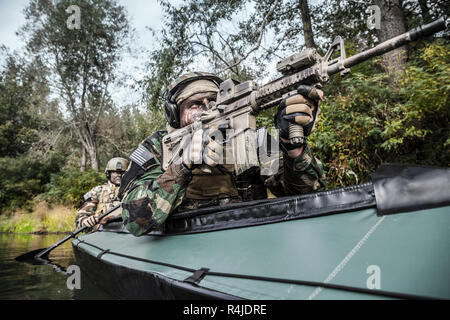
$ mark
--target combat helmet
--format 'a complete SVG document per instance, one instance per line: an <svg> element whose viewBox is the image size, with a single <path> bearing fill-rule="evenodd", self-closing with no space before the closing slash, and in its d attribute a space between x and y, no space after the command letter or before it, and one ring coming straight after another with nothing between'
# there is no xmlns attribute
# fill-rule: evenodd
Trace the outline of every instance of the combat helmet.
<svg viewBox="0 0 450 320"><path fill-rule="evenodd" d="M210 80L214 82L218 87L222 81L222 79L215 75L210 73L202 72L191 72L184 74L179 77L167 87L167 89L164 94L165 102L164 106L165 110L165 115L166 119L169 123L172 128L180 128L180 120L179 109L174 99L174 97L184 86L193 81L200 80Z"/></svg>
<svg viewBox="0 0 450 320"><path fill-rule="evenodd" d="M107 164L105 170L105 174L106 174L109 179L110 177L110 172L113 171L126 171L128 167L129 163L130 162L126 159L120 157L117 157L110 159Z"/></svg>

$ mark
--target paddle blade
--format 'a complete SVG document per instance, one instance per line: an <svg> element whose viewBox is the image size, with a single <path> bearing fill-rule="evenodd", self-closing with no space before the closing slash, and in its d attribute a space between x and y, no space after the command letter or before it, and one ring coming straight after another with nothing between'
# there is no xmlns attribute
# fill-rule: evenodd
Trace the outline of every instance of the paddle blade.
<svg viewBox="0 0 450 320"><path fill-rule="evenodd" d="M35 257L38 255L48 249L49 248L39 248L41 249L32 250L13 259L20 262L25 262L27 263L40 265L48 263L48 260L45 259L47 255L37 258Z"/></svg>

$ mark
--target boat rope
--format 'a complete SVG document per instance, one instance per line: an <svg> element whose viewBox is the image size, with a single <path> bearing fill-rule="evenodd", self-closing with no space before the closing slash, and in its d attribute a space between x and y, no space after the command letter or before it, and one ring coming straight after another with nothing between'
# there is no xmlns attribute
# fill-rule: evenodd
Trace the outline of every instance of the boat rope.
<svg viewBox="0 0 450 320"><path fill-rule="evenodd" d="M376 289L372 289L335 284L321 282L291 279L277 278L251 275L228 273L216 272L210 271L207 268L195 269L153 260L132 256L104 249L92 244L76 238L79 242L75 245L78 249L80 242L99 250L101 255L108 254L143 262L160 265L181 270L192 273L193 275L184 281L188 283L198 286L198 283L206 276L213 276L254 280L300 285L325 288L374 295L382 296L399 299L416 300L439 300L439 298L418 295L394 292ZM202 277L200 279L196 279L195 274ZM186 281L189 279L194 279L197 281Z"/></svg>

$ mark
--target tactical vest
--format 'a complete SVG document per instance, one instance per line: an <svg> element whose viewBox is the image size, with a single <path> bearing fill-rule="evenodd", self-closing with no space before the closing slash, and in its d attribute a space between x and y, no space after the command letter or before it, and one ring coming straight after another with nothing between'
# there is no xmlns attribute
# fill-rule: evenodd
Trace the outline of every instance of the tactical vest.
<svg viewBox="0 0 450 320"><path fill-rule="evenodd" d="M182 204L177 208L180 210L189 210L201 207L216 205L221 205L232 202L255 200L267 198L267 193L263 181L261 181L259 172L252 170L246 174L242 174L238 177L233 176L234 165L221 165L226 169L227 173L222 173L219 169L214 168L211 173L205 173L199 169L192 170L192 178L188 186ZM119 193L119 198L123 198L124 194L129 191L134 181L138 179L150 168L157 165L161 165L162 161L162 148L161 150L162 139L167 133L167 131L157 131L142 142L133 152L130 156L131 163L128 169L123 176ZM266 132L259 135L266 137ZM226 158L227 150L224 150ZM158 141L156 146L154 140ZM259 168L252 168L258 171Z"/></svg>
<svg viewBox="0 0 450 320"><path fill-rule="evenodd" d="M185 197L194 200L212 199L233 198L238 197L238 192L232 178L231 173L222 173L218 168L213 168L211 173L205 173L198 168L192 171L192 179L188 185ZM223 165L227 170L231 170L232 166Z"/></svg>
<svg viewBox="0 0 450 320"><path fill-rule="evenodd" d="M113 201L116 199L119 189L120 188L109 181L108 180L108 184L103 185L102 190L99 197L99 200L95 214L97 216L98 216L117 205L121 202L119 201ZM121 210L121 207L120 209L117 210Z"/></svg>

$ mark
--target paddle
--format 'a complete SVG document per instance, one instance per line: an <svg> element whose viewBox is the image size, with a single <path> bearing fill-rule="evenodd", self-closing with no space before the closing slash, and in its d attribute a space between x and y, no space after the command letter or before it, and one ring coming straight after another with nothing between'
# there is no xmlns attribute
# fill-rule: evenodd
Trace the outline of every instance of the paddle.
<svg viewBox="0 0 450 320"><path fill-rule="evenodd" d="M16 261L25 262L36 264L42 264L43 257L47 256L51 251L71 238L88 228L87 226L83 226L63 239L52 245L51 247L38 249L30 251L15 258ZM119 204L98 217L99 222L106 216L121 206Z"/></svg>

